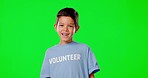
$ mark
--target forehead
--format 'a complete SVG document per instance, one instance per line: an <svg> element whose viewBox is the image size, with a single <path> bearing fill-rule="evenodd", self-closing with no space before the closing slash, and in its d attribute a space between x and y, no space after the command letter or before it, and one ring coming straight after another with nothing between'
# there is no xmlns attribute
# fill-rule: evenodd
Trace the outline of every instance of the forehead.
<svg viewBox="0 0 148 78"><path fill-rule="evenodd" d="M61 18L60 16L58 21L59 23L63 23L74 24L74 20L69 16L61 16Z"/></svg>

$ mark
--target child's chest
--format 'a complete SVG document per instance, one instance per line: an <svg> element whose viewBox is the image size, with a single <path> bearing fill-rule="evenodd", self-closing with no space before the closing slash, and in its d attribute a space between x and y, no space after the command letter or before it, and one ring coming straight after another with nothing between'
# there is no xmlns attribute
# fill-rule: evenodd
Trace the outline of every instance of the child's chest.
<svg viewBox="0 0 148 78"><path fill-rule="evenodd" d="M73 67L77 68L77 67L81 66L85 63L87 63L87 53L85 51L78 49L63 49L59 50L56 50L52 52L49 53L48 58L48 62L51 68L52 66L52 68L59 67L66 68L71 67L69 68Z"/></svg>

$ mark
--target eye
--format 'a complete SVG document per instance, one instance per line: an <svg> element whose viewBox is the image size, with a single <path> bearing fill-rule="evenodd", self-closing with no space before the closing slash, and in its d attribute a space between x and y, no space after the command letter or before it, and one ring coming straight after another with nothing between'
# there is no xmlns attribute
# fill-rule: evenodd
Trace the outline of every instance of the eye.
<svg viewBox="0 0 148 78"><path fill-rule="evenodd" d="M72 27L74 26L70 26L68 27Z"/></svg>
<svg viewBox="0 0 148 78"><path fill-rule="evenodd" d="M60 25L58 26L62 26L64 25Z"/></svg>

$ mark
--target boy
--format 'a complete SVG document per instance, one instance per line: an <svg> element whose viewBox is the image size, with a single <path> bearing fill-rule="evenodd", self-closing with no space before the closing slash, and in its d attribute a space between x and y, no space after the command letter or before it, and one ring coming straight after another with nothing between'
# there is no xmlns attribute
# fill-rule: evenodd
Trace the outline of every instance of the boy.
<svg viewBox="0 0 148 78"><path fill-rule="evenodd" d="M98 65L94 55L89 47L84 44L81 44L73 41L72 36L77 32L79 28L78 23L78 13L72 8L65 8L61 10L60 10L57 15L56 24L54 25L55 29L57 32L60 38L60 42L59 44L52 47L48 49L47 49L46 53L42 67L41 74L40 73L40 78L94 78L94 73L98 72L100 69Z"/></svg>

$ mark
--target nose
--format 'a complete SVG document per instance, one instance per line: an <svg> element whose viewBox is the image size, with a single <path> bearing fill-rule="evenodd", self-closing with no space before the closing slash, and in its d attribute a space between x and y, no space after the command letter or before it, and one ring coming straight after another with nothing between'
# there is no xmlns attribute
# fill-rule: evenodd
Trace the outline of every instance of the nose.
<svg viewBox="0 0 148 78"><path fill-rule="evenodd" d="M68 31L68 27L66 25L64 28L65 31Z"/></svg>

